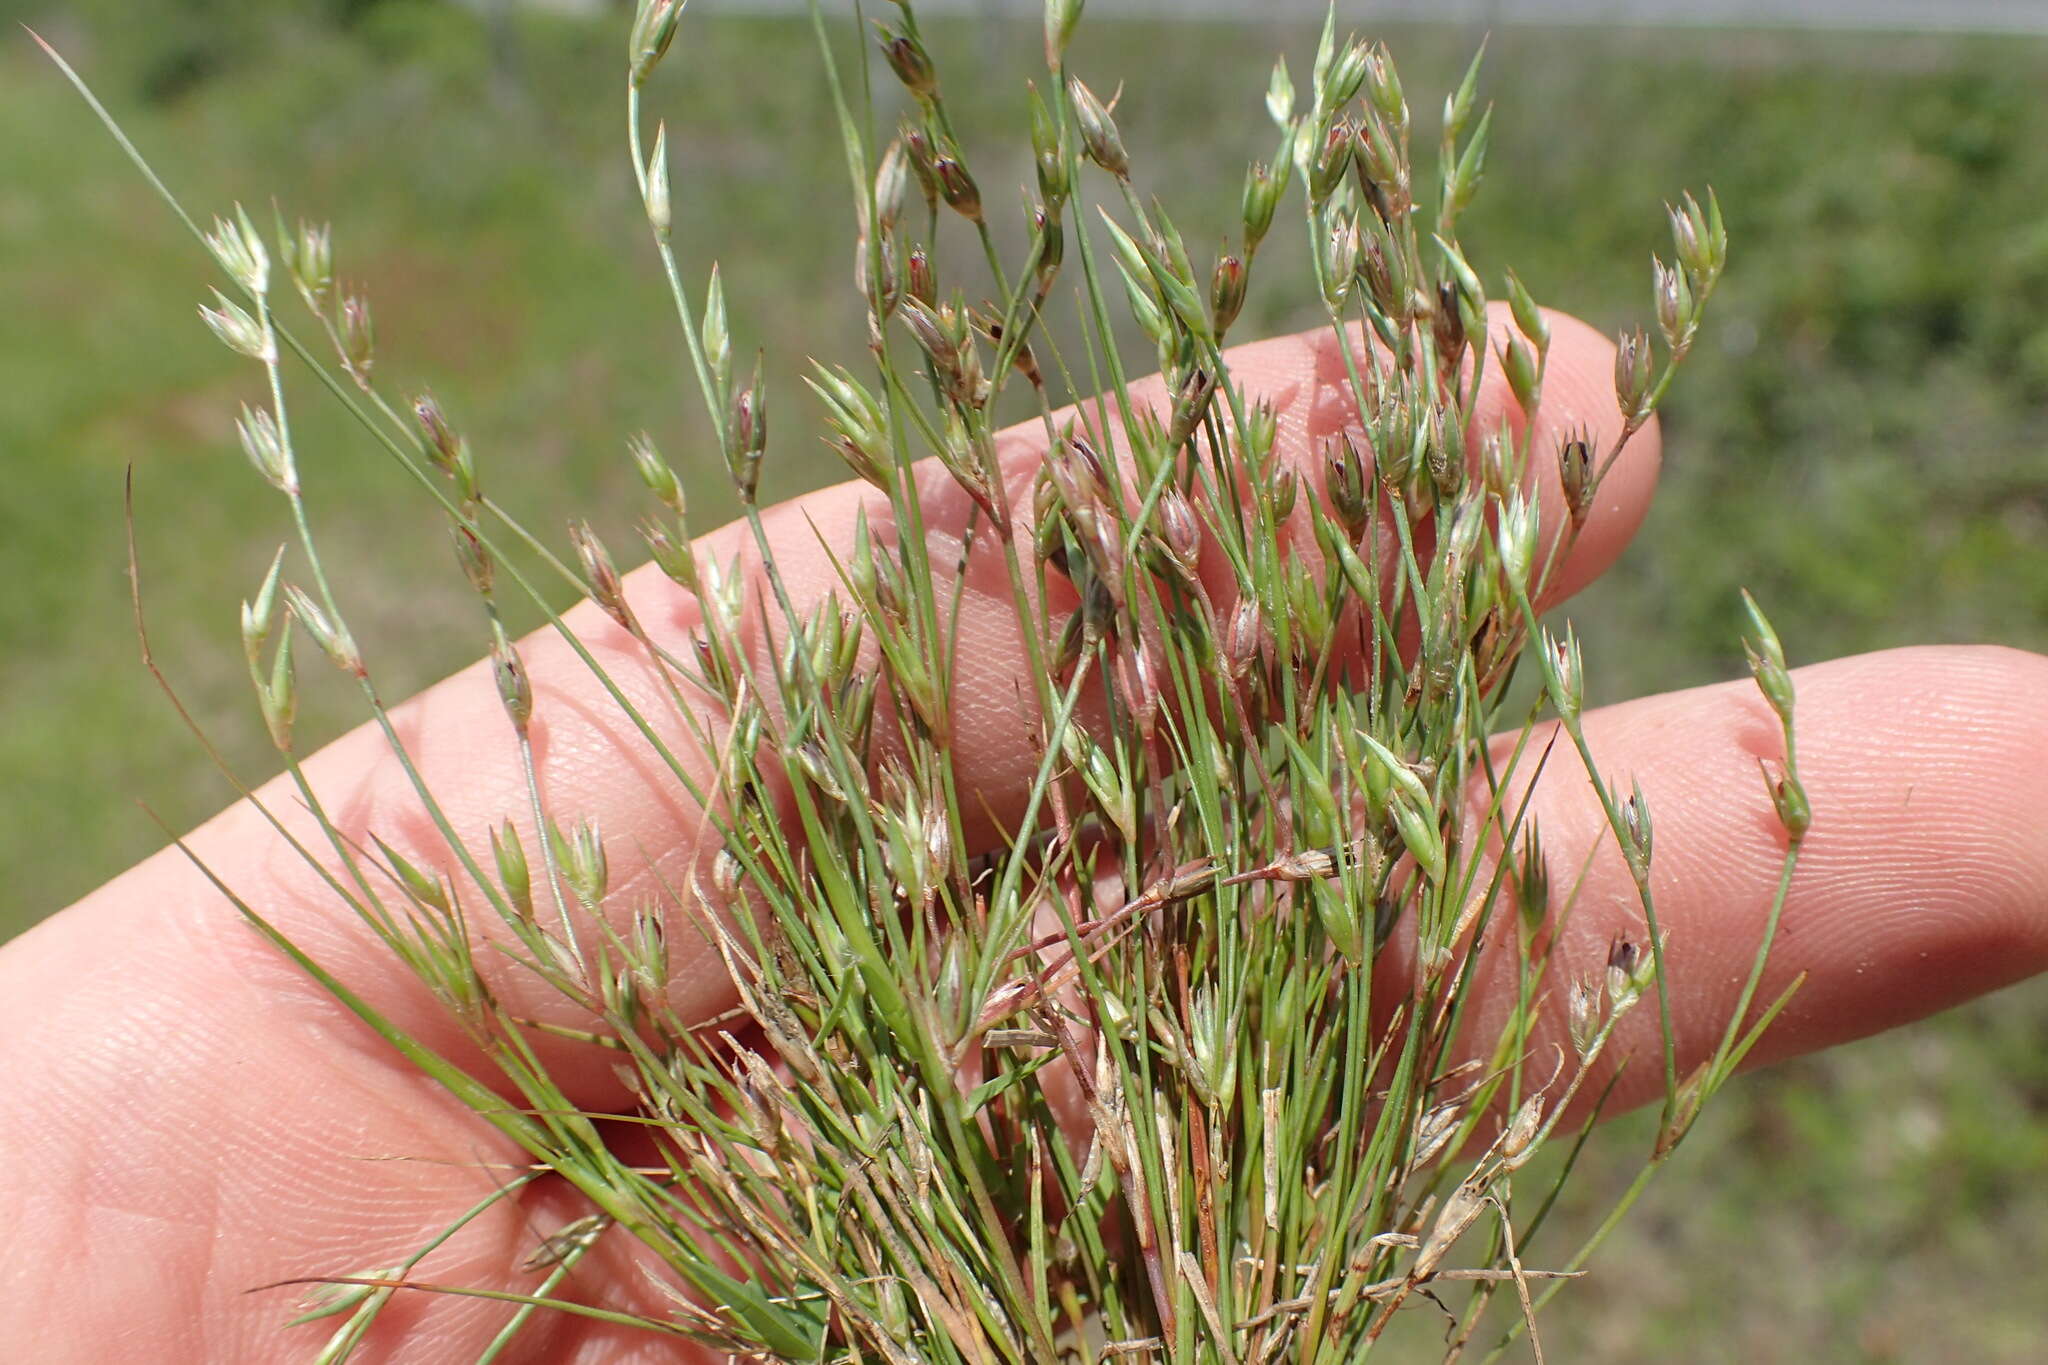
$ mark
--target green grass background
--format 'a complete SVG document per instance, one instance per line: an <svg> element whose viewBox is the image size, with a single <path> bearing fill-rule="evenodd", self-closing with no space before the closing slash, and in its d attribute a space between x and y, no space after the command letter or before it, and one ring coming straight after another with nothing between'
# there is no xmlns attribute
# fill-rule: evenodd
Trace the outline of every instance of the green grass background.
<svg viewBox="0 0 2048 1365"><path fill-rule="evenodd" d="M1736 585L1758 591L1800 661L1914 641L1995 641L2048 650L2048 48L2013 41L1513 29L1492 35L1487 92L1497 105L1489 183L1464 235L1483 265L1514 264L1541 298L1611 327L1643 318L1664 197L1711 183L1727 205L1734 257L1702 345L1666 412L1666 483L1646 532L1608 579L1573 606L1599 700L1735 675ZM70 55L195 209L242 202L335 221L339 272L374 299L382 370L406 391L430 383L474 443L493 491L544 528L585 513L621 548L639 506L621 440L647 426L687 470L700 526L731 510L699 431L619 139L622 18L489 20L429 1L0 0L0 17L31 20ZM198 326L206 266L55 73L9 23L0 44L0 869L0 937L27 927L161 842L144 804L174 828L203 819L228 793L141 671L127 609L120 489L130 468L153 635L166 669L234 761L260 776L270 764L241 667L233 620L283 531L280 505L236 451L230 419L256 378ZM1548 1329L1554 1360L2036 1361L2048 1355L2048 988L2036 983L1899 1035L1777 1070L1737 1087ZM722 260L739 341L767 349L779 438L765 480L777 497L837 476L823 449L795 436L814 415L793 378L805 356L853 359L859 348L840 152L805 27L706 14L687 19L655 98L672 131L678 231L688 261ZM1147 188L1163 195L1191 243L1212 242L1232 225L1243 160L1271 146L1259 96L1275 50L1304 72L1314 33L1270 24L1167 27L1102 21L1084 27L1076 66L1100 90L1127 82L1119 117ZM480 632L435 518L386 459L324 410L304 388L301 467L365 647L391 695L430 681L477 654ZM993 213L1013 216L1028 168L1018 137L1036 26L929 25ZM1423 122L1479 34L1398 29L1390 37ZM1312 325L1297 251L1265 261L1243 332ZM1583 1219L1628 1178L1649 1131L1622 1124L1575 1197ZM353 723L349 696L308 668L307 739ZM1424 1351L1437 1327L1418 1313L1410 1340Z"/></svg>

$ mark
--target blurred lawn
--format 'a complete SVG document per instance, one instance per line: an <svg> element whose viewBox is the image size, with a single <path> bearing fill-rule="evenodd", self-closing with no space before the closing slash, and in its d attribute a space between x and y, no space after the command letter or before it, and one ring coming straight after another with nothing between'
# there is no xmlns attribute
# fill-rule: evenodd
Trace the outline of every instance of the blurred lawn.
<svg viewBox="0 0 2048 1365"><path fill-rule="evenodd" d="M1642 318L1664 197L1712 183L1727 206L1735 259L1698 355L1668 408L1666 485L1649 527L1615 573L1573 607L1602 700L1735 674L1734 587L1758 590L1799 660L1911 642L1984 640L2048 648L2048 48L2020 42L1506 30L1492 37L1488 91L1498 105L1488 185L1465 236L1487 269L1513 262L1540 297L1610 327ZM493 491L544 527L585 512L622 548L637 507L621 438L644 425L692 471L696 523L718 522L731 505L696 441L694 415L618 137L620 24L534 17L498 26L427 0L329 0L318 4L0 0L67 51L195 209L266 205L335 222L339 271L374 299L382 372L407 391L430 383L474 442ZM0 38L0 464L0 781L0 937L29 925L161 842L139 802L182 829L228 795L140 670L126 604L120 486L131 466L153 635L166 669L233 760L260 776L270 763L241 669L233 618L282 531L277 503L236 452L230 419L253 381L196 323L205 264L28 42ZM1575 1361L2038 1361L2047 1350L2048 990L2037 983L1896 1037L1783 1069L1738 1088L1549 1328L1553 1357ZM801 360L857 353L840 154L805 28L705 14L687 21L657 96L674 134L678 232L687 260L721 259L740 341L767 348L781 432L802 426ZM1275 49L1303 68L1314 34L1270 25L1157 27L1101 22L1085 28L1077 66L1102 89L1129 81L1119 117L1148 186L1164 195L1192 245L1231 225L1243 161L1270 148L1259 96ZM479 628L436 522L390 464L316 403L302 395L302 468L360 633L391 695L438 677L478 652ZM1035 28L931 26L993 213L1017 204L1023 69ZM1422 118L1478 36L1435 31L1390 34ZM1298 251L1263 268L1244 332L1308 325ZM770 460L768 490L779 497L834 476L822 448L789 439ZM1645 1130L1614 1132L1578 1197L1618 1190ZM311 742L355 716L339 687L315 687L300 728Z"/></svg>

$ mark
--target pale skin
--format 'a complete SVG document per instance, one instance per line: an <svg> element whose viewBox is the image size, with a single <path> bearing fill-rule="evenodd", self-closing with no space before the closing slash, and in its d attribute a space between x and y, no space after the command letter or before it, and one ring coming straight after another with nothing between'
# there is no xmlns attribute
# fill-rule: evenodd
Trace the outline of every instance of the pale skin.
<svg viewBox="0 0 2048 1365"><path fill-rule="evenodd" d="M56 1363L113 1359L248 1362L305 1358L329 1329L284 1329L296 1290L247 1291L284 1278L361 1270L399 1260L523 1160L509 1144L406 1064L253 933L184 853L166 849L0 951L0 1228L0 1358ZM2048 659L1999 648L1911 648L1797 669L1801 763L1816 818L1763 989L1767 999L1803 971L1807 982L1754 1057L1768 1062L1895 1027L2048 968ZM1657 817L1655 884L1668 930L1681 1071L1716 1042L1760 933L1783 848L1754 759L1776 754L1775 726L1747 680L1613 706L1585 719L1594 751L1607 773L1640 779ZM560 641L528 641L543 781L556 811L596 816L607 834L620 906L645 896L701 852L699 815ZM240 803L193 833L187 844L224 882L404 1027L459 1056L459 1039L399 963L378 947L252 807ZM472 667L398 708L399 730L463 836L480 848L486 824L526 811L515 751L486 667ZM1034 756L1018 710L1021 644L1000 603L964 613L962 657L978 661L955 691L963 763L994 810L1014 807ZM374 831L428 865L449 864L379 736L366 729L338 740L305 765L332 814L353 834ZM515 1268L543 1235L583 1212L569 1192L543 1181L479 1219L419 1268L431 1281L527 1290L538 1276ZM1282 405L1285 448L1305 457L1316 433L1342 421L1327 340L1289 338L1240 350L1237 377ZM506 1305L402 1293L361 1360L468 1362L505 1321ZM1551 596L1563 597L1608 568L1643 519L1659 454L1652 427L1617 465ZM1560 317L1536 449L1576 423L1614 431L1608 342ZM800 600L831 585L821 542L845 546L861 491L826 489L768 514L779 561ZM695 1358L674 1340L544 1314L504 1360L633 1362ZM1595 859L1559 959L1566 979L1594 974L1613 935L1639 923L1624 867L1611 850ZM1567 762L1540 784L1535 806L1559 866L1576 866L1605 828L1580 771ZM661 1311L627 1249L601 1243L569 1290L587 1300ZM723 1008L730 988L687 933L675 933L674 1003L699 1018ZM566 1044L550 1055L568 1094L597 1110L620 1102L610 1054ZM656 638L675 644L697 619L687 596L642 570L629 587ZM627 640L586 608L571 619L640 701L656 702ZM966 504L931 480L932 525L958 534ZM1636 1104L1655 1095L1657 1066L1625 1068L1620 1098ZM1615 1053L1654 1047L1654 1009L1633 1014ZM273 783L263 795L294 830L310 828L287 788ZM544 993L508 968L493 984L541 1011ZM1006 447L1020 472L1037 456L1028 433ZM743 537L730 527L706 539L730 554Z"/></svg>

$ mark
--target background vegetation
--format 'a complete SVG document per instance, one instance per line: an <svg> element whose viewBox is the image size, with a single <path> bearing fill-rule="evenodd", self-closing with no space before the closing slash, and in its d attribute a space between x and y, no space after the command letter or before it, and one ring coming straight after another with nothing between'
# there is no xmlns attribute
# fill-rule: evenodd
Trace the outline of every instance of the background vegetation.
<svg viewBox="0 0 2048 1365"><path fill-rule="evenodd" d="M1489 182L1464 237L1484 264L1514 263L1539 296L1607 327L1640 318L1665 196L1712 183L1726 204L1736 254L1703 343L1667 408L1665 489L1645 533L1609 580L1575 604L1597 700L1736 675L1735 586L1755 588L1799 660L1911 642L1986 640L2048 650L2048 48L2014 41L1509 30L1491 37L1488 91L1498 107ZM624 432L646 425L677 455L696 431L618 135L618 17L489 19L430 0L0 1L67 51L192 204L211 211L238 199L336 222L338 270L372 296L384 371L437 392L486 457L498 494L539 525L587 512L617 546L629 541ZM0 556L0 937L26 927L161 842L137 800L183 828L228 795L141 672L126 608L120 486L131 465L153 634L168 669L230 752L260 772L268 761L234 639L234 605L259 577L277 535L272 498L236 452L230 419L249 377L197 324L204 265L29 43L0 39ZM2048 1334L2038 1278L2048 1252L2048 987L2037 982L1905 1034L1785 1068L1736 1088L1548 1329L1558 1359L2036 1361ZM783 438L809 420L793 376L805 358L858 350L838 147L804 26L706 14L687 19L664 91L686 258L721 258L740 339L766 346ZM1305 60L1313 33L1269 24L1163 27L1097 20L1083 30L1077 68L1100 89L1128 81L1118 121L1192 242L1231 223L1243 160L1268 150L1260 95L1273 51ZM480 645L441 531L385 461L332 419L304 425L302 465L365 642L395 694L466 663ZM930 23L995 214L1016 211L1028 27ZM1420 114L1480 36L1439 30L1389 33ZM1266 273L1245 333L1313 324L1306 287ZM781 438L765 482L776 497L838 475L825 449ZM334 733L354 719L346 695L314 693L302 734ZM692 520L709 526L729 495L706 451Z"/></svg>

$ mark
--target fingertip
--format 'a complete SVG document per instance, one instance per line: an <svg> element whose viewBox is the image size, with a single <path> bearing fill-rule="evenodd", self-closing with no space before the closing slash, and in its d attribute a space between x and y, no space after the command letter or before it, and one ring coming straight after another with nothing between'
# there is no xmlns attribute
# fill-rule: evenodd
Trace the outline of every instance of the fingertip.
<svg viewBox="0 0 2048 1365"><path fill-rule="evenodd" d="M1752 1065L1810 1052L1897 1027L2048 970L2048 834L2036 813L2048 804L2048 658L2003 648L1918 647L1861 655L1794 670L1798 772L1813 808L1755 998L1766 1002L1799 985L1749 1058ZM1671 1006L1682 1072L1698 1062L1722 1035L1766 937L1787 849L1756 764L1783 756L1776 717L1746 679L1623 703L1585 716L1586 743L1611 782L1638 781L1658 813L1653 883L1671 957ZM1597 981L1610 942L1647 933L1637 895L1596 796L1570 758L1544 772L1532 808L1556 867L1582 868L1549 965L1552 982ZM1657 1018L1646 1010L1623 1025L1615 1054L1655 1055ZM1614 1099L1623 1108L1655 1097L1655 1067L1625 1072ZM1500 954L1494 971L1510 971L1511 956ZM1508 999L1510 977L1491 984Z"/></svg>

